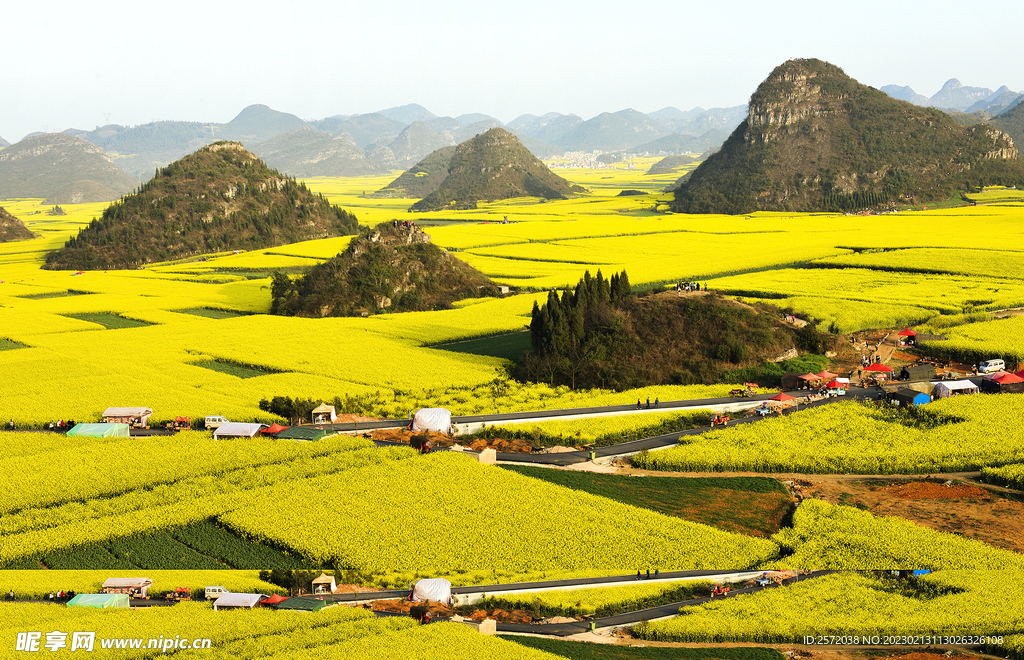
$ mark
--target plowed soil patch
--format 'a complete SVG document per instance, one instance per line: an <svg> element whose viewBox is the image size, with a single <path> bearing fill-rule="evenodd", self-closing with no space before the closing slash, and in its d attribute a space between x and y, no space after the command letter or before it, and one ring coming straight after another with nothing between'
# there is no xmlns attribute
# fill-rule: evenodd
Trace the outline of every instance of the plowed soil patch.
<svg viewBox="0 0 1024 660"><path fill-rule="evenodd" d="M893 486L888 489L890 494L905 499L988 499L991 494L983 488L976 486L963 484L948 486L931 482L913 482Z"/></svg>

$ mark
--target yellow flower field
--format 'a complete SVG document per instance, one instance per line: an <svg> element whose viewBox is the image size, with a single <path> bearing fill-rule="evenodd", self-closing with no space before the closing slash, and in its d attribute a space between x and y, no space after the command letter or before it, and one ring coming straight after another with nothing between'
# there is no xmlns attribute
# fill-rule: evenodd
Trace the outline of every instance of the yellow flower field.
<svg viewBox="0 0 1024 660"><path fill-rule="evenodd" d="M723 600L681 609L679 616L667 620L641 624L635 631L643 638L657 641L786 643L803 641L804 636L868 637L866 641L848 642L858 646L885 644L871 641L874 636L1001 636L1020 629L1024 619L1020 609L1012 606L1024 598L1023 573L1018 571L944 570L921 578L922 585L939 590L935 597L915 597L893 592L891 584L869 576L850 573L823 576L779 589L766 590L748 597Z"/></svg>

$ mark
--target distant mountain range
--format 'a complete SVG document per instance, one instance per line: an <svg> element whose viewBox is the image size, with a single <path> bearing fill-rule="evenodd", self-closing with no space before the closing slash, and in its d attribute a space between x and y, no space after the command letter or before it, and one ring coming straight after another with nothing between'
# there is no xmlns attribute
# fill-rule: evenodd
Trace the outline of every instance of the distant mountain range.
<svg viewBox="0 0 1024 660"><path fill-rule="evenodd" d="M699 153L720 145L745 115L747 106L683 111L669 106L649 115L630 109L606 113L585 121L575 114L522 115L505 125L495 118L478 112L439 118L421 105L411 104L366 114L334 116L310 122L261 104L247 107L228 123L162 121L133 127L112 124L91 130L69 129L64 133L88 141L104 150L118 167L139 181L147 181L157 169L220 139L240 142L280 171L295 176L350 176L409 168L440 147L457 145L492 128L501 127L514 134L538 158L549 158L568 152L613 152L624 155L645 154L662 156L688 152Z"/></svg>
<svg viewBox="0 0 1024 660"><path fill-rule="evenodd" d="M116 166L102 148L83 139L62 133L44 134L30 136L0 151L0 198L39 197L52 204L112 201L129 192L138 185L137 181Z"/></svg>
<svg viewBox="0 0 1024 660"><path fill-rule="evenodd" d="M933 107L945 110L954 110L966 113L986 113L991 117L1006 111L1021 101L1024 94L1010 90L1004 85L995 91L985 88L965 86L955 78L950 78L939 91L930 98L916 92L908 86L887 85L880 89L895 99L907 101L916 105L927 107Z"/></svg>

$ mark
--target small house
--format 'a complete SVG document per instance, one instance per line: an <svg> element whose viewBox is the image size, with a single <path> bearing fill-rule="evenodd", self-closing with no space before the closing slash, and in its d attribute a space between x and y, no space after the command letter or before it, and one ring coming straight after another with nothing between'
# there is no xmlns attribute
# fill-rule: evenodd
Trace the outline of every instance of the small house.
<svg viewBox="0 0 1024 660"><path fill-rule="evenodd" d="M149 419L153 413L152 409L145 407L109 407L104 412L102 416L105 423L114 423L127 424L131 427L136 428L143 428L148 427Z"/></svg>
<svg viewBox="0 0 1024 660"><path fill-rule="evenodd" d="M131 597L146 598L148 589L154 584L151 579L144 577L131 577L129 578L109 578L103 583L102 588L103 593L110 594L123 594Z"/></svg>
<svg viewBox="0 0 1024 660"><path fill-rule="evenodd" d="M902 368L899 378L904 381L929 381L935 379L936 375L936 370L934 365L926 364L910 365Z"/></svg>
<svg viewBox="0 0 1024 660"><path fill-rule="evenodd" d="M931 397L926 393L906 388L900 388L889 395L889 400L901 406L916 406L926 404L931 402Z"/></svg>
<svg viewBox="0 0 1024 660"><path fill-rule="evenodd" d="M321 575L312 581L312 590L313 594L333 594L337 587L335 577L332 575L327 575L323 573Z"/></svg>
<svg viewBox="0 0 1024 660"><path fill-rule="evenodd" d="M336 411L334 406L330 406L325 403L321 403L321 405L312 410L311 416L313 424L334 423L337 418Z"/></svg>

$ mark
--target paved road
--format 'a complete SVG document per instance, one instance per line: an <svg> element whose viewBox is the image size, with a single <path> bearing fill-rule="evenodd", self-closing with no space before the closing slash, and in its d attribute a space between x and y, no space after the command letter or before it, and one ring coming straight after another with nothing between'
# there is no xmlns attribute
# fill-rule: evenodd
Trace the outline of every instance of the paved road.
<svg viewBox="0 0 1024 660"><path fill-rule="evenodd" d="M681 437L703 434L718 427L701 427L694 429L655 436L587 451L581 451L558 453L523 453L499 452L496 458L500 461L545 465L566 466L603 458L635 454L644 450L654 450L677 445ZM881 394L880 390L873 388L851 388L848 398L877 399ZM786 409L781 414L787 415L800 410L836 402L842 397L832 397ZM687 405L675 407L704 407L711 402L728 401L736 402L735 398L698 400L671 403ZM729 426L754 423L764 419L759 415L737 419L729 422ZM761 395L755 400L766 400L775 395ZM795 396L804 394L800 392L791 392ZM573 410L604 410L602 408ZM666 408L671 409L671 404L662 404ZM565 413L570 411L550 411ZM635 412L635 403L632 408Z"/></svg>
<svg viewBox="0 0 1024 660"><path fill-rule="evenodd" d="M577 586L596 586L635 583L637 579L635 574L628 575L601 577L593 577L518 583L464 586L452 588L452 593L457 595L484 594L501 594L519 592L556 589ZM325 596L325 600L336 602L353 602L364 601L369 598L381 600L408 597L409 589L374 592L336 594ZM660 572L658 580L694 579L706 577L722 579L726 576L751 572L732 570L690 570L680 571Z"/></svg>
<svg viewBox="0 0 1024 660"><path fill-rule="evenodd" d="M497 632L531 633L543 635L564 637L589 631L592 623L594 628L618 627L637 624L642 621L674 616L682 607L702 604L713 599L709 597L689 600L603 618L559 624L525 624L497 623ZM724 596L716 596L715 600L750 594L767 589L780 588L780 585L772 584L764 587L756 586L732 590ZM782 586L787 586L796 582L821 576L835 571L814 571L814 572L785 580Z"/></svg>

